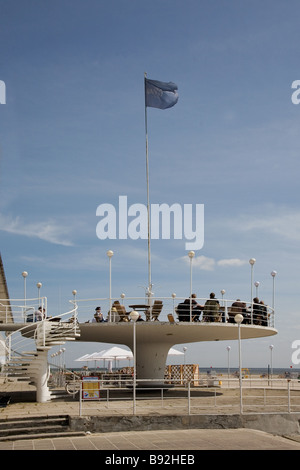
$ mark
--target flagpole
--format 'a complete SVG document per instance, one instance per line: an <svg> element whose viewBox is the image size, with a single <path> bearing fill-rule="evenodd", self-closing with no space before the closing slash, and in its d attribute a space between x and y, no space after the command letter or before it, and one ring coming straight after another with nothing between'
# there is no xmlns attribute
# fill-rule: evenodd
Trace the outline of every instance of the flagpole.
<svg viewBox="0 0 300 470"><path fill-rule="evenodd" d="M149 170L148 147L148 138L147 121L147 117L146 94L146 80L147 74L145 71L144 75L144 79L145 101L145 124L146 146L146 169L147 191L147 207L148 229L148 289L147 293L148 299L148 304L151 305L152 286L151 275L151 254L150 235L151 231L150 224L150 207L149 184Z"/></svg>

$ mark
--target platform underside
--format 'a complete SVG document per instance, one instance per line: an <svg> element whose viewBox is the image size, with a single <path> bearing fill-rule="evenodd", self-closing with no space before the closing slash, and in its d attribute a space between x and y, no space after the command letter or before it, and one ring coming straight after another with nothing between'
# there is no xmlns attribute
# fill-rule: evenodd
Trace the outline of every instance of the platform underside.
<svg viewBox="0 0 300 470"><path fill-rule="evenodd" d="M238 340L238 325L229 323L193 323L187 322L173 323L157 321L153 322L139 322L135 324L131 322L107 323L85 323L77 325L81 335L76 341L87 342L112 343L126 345L134 352L134 327L136 327L135 335L136 341L136 375L140 386L149 387L164 383L164 376L165 366L169 349L176 344L210 341ZM274 328L248 325L240 325L241 339L260 338L274 335L278 332ZM25 325L8 324L8 325L0 324L0 330L13 331ZM37 324L31 324L23 330L23 335L33 335Z"/></svg>
<svg viewBox="0 0 300 470"><path fill-rule="evenodd" d="M136 322L136 339L138 343L143 342L151 343L162 342L173 345L192 342L234 340L238 340L238 325L229 323L209 323L201 322L197 323L183 322L172 324L168 322ZM87 342L99 342L132 345L133 331L133 323L122 322L116 323L79 323L80 336L76 341ZM259 338L272 336L278 333L275 328L241 324L241 339ZM0 331L6 331L10 332L15 331L28 325L12 323L6 324L2 323L0 326ZM34 330L37 324L30 324L30 330Z"/></svg>
<svg viewBox="0 0 300 470"><path fill-rule="evenodd" d="M222 323L196 323L182 322L172 324L168 322L136 322L136 337L137 343L152 343L163 342L170 345L195 342L207 341L238 340L238 327L236 324ZM125 344L131 347L133 335L133 323L88 323L79 325L80 333L79 341ZM241 339L258 338L271 336L277 334L277 330L273 328L267 327L247 325L241 325Z"/></svg>

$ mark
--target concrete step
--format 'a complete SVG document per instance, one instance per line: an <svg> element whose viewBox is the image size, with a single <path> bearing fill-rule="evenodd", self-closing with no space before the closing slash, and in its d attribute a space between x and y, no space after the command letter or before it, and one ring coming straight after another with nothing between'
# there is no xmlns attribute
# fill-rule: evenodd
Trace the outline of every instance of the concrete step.
<svg viewBox="0 0 300 470"><path fill-rule="evenodd" d="M58 389L49 387L49 391L51 396L51 400L56 400L70 398L70 395L65 391L67 390L62 389Z"/></svg>
<svg viewBox="0 0 300 470"><path fill-rule="evenodd" d="M70 435L75 435L74 432L69 430L69 417L66 415L58 415L54 416L44 416L34 417L16 418L0 419L0 441L8 440L31 439L35 438L50 437L50 436L54 437ZM80 432L76 435L84 435L84 433Z"/></svg>
<svg viewBox="0 0 300 470"><path fill-rule="evenodd" d="M50 433L52 432L33 434L25 434L16 435L12 436L0 437L0 442L9 441L23 440L40 439L50 439L62 437L75 437L86 436L85 432L81 431L63 431L65 432L60 432Z"/></svg>

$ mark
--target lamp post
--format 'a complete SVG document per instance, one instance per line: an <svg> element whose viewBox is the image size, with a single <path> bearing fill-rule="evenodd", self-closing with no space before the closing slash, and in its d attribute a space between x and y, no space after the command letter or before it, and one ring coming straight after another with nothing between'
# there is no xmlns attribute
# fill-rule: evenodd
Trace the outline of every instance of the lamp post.
<svg viewBox="0 0 300 470"><path fill-rule="evenodd" d="M26 279L28 275L28 272L24 271L23 270L22 275L24 279L24 297L25 309L26 307Z"/></svg>
<svg viewBox="0 0 300 470"><path fill-rule="evenodd" d="M275 304L275 277L277 274L277 272L273 270L271 273L271 275L273 279L273 285L272 300L272 304L273 312L274 314Z"/></svg>
<svg viewBox="0 0 300 470"><path fill-rule="evenodd" d="M195 252L193 251L189 251L188 255L190 259L190 323L192 320L192 261L195 255Z"/></svg>
<svg viewBox="0 0 300 470"><path fill-rule="evenodd" d="M107 253L108 258L109 256L109 309L110 313L109 318L109 322L111 322L111 288L111 261L113 254L114 254L112 250L108 250Z"/></svg>
<svg viewBox="0 0 300 470"><path fill-rule="evenodd" d="M256 297L258 297L258 288L260 284L260 282L259 281L255 281L254 283L256 290Z"/></svg>
<svg viewBox="0 0 300 470"><path fill-rule="evenodd" d="M74 289L72 292L73 296L74 312L74 320L75 330L75 334L77 331L77 322L78 310L76 300L77 290Z"/></svg>
<svg viewBox="0 0 300 470"><path fill-rule="evenodd" d="M42 283L40 282L37 283L38 293L38 303L40 306L40 290L42 286Z"/></svg>
<svg viewBox="0 0 300 470"><path fill-rule="evenodd" d="M186 355L187 347L184 346L183 348L184 356L184 361L183 376L183 380L185 380L186 374Z"/></svg>
<svg viewBox="0 0 300 470"><path fill-rule="evenodd" d="M175 315L175 303L176 293L172 293L173 305L173 315Z"/></svg>
<svg viewBox="0 0 300 470"><path fill-rule="evenodd" d="M186 364L186 355L187 347L183 347L184 357L184 367Z"/></svg>
<svg viewBox="0 0 300 470"><path fill-rule="evenodd" d="M241 335L240 330L241 324L243 320L243 316L241 314L237 314L234 318L238 326L238 334L239 354L239 377L240 397L240 411L241 415L243 411L242 404L242 377L241 360L242 362L241 355Z"/></svg>
<svg viewBox="0 0 300 470"><path fill-rule="evenodd" d="M228 387L229 389L229 384L230 368L229 363L230 363L229 359L231 347L229 346L227 346L227 358L228 374Z"/></svg>
<svg viewBox="0 0 300 470"><path fill-rule="evenodd" d="M222 322L225 323L226 321L226 317L227 313L226 310L226 306L224 309L223 307L222 318ZM222 306L224 307L224 302L223 298L226 291L223 288L220 292L222 297Z"/></svg>
<svg viewBox="0 0 300 470"><path fill-rule="evenodd" d="M249 261L251 268L251 322L253 325L253 268L256 261L256 259L255 258L251 258Z"/></svg>
<svg viewBox="0 0 300 470"><path fill-rule="evenodd" d="M129 315L130 317L133 322L133 353L134 365L133 386L133 413L135 416L136 412L136 322L139 317L139 313L137 311L133 310L134 311L131 311Z"/></svg>
<svg viewBox="0 0 300 470"><path fill-rule="evenodd" d="M272 384L273 368L273 350L274 346L272 344L269 346L270 352L270 359L271 375L271 386Z"/></svg>

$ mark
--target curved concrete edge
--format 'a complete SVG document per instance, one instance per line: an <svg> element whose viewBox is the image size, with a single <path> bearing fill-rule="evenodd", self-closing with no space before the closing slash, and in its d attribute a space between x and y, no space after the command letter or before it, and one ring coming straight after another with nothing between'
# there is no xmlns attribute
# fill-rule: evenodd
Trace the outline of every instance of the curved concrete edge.
<svg viewBox="0 0 300 470"><path fill-rule="evenodd" d="M158 342L168 343L170 347L176 344L191 342L234 340L238 340L238 327L236 324L224 323L209 323L201 322L197 323L183 322L179 322L172 324L168 322L138 322L136 325L136 338L137 342L153 342L154 344ZM77 341L90 342L106 342L122 344L132 347L133 331L133 324L130 322L121 322L117 323L93 323L79 324L80 336ZM253 325L241 325L241 339L261 338L274 335L278 333L276 329L272 327L265 327Z"/></svg>
<svg viewBox="0 0 300 470"><path fill-rule="evenodd" d="M240 414L230 415L192 415L174 416L170 415L158 416L107 416L103 417L95 416L82 417L74 416L69 416L69 425L71 431L81 431L95 433L134 431L161 430L196 429L238 429L243 428L261 431L274 435L280 436L296 434L300 434L300 413L287 414L250 414L244 415Z"/></svg>
<svg viewBox="0 0 300 470"><path fill-rule="evenodd" d="M224 323L209 323L201 322L197 323L183 322L179 322L172 324L168 322L159 321L157 322L140 322L136 324L137 340L141 342L146 341L155 343L159 340L169 344L171 346L187 342L225 341L238 339L238 328L236 324ZM133 326L131 322L121 322L117 323L79 323L78 328L80 332L80 336L76 341L87 342L98 342L122 344L132 347ZM273 327L265 327L253 325L245 325L241 324L241 339L248 339L261 338L275 335L279 332ZM0 323L0 331L13 332L21 329L25 333L29 333L34 332L39 322L35 323Z"/></svg>

